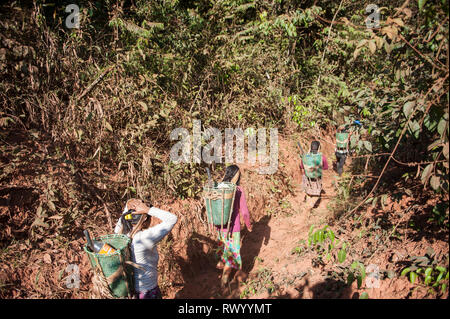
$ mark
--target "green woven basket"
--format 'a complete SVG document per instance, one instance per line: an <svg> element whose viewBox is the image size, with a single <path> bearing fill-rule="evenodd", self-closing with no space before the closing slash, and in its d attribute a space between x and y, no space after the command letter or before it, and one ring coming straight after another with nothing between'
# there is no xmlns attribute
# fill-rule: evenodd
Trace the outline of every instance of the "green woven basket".
<svg viewBox="0 0 450 319"><path fill-rule="evenodd" d="M220 184L227 186L222 188L205 186L203 195L205 203L206 209L207 214L209 222L217 226L227 227L230 221L233 209L236 186L235 184L227 182L221 182Z"/></svg>
<svg viewBox="0 0 450 319"><path fill-rule="evenodd" d="M315 178L313 179L320 178L322 175L322 154L320 153L312 154L314 153L307 153L302 157L303 164L305 171L305 175L309 178Z"/></svg>
<svg viewBox="0 0 450 319"><path fill-rule="evenodd" d="M336 133L336 146L339 148L347 148L348 143L349 133Z"/></svg>
<svg viewBox="0 0 450 319"><path fill-rule="evenodd" d="M113 296L120 298L130 296L134 287L133 272L133 267L125 263L125 262L130 260L130 249L129 245L131 240L128 236L121 234L112 234L93 239L108 243L117 250L113 253L108 255L103 255L91 252L87 247L87 244L83 247L88 256L92 267L95 271L99 268L106 279L107 279L122 267L124 271L121 275L116 278L113 282L109 283L109 288Z"/></svg>

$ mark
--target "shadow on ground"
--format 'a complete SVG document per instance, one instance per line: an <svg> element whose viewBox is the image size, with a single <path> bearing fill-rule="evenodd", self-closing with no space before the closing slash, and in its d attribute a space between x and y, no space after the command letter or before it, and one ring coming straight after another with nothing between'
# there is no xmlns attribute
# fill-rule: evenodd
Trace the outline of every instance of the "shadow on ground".
<svg viewBox="0 0 450 319"><path fill-rule="evenodd" d="M244 274L242 279L238 279L236 275L236 271L233 271L230 277L230 282L227 287L221 288L220 282L222 271L216 268L216 264L218 260L215 253L215 249L218 243L213 236L208 237L198 233L193 233L187 241L187 245L186 258L177 257L177 261L180 268L184 283L183 288L175 294L175 298L187 299L191 298L195 299L222 298L239 298L239 287L241 280L245 281L248 273L253 269L255 263L255 259L258 255L264 242L267 246L270 237L269 216L265 216L253 225L252 233L245 229L241 230L242 245L241 246L241 256L243 265L242 270Z"/></svg>

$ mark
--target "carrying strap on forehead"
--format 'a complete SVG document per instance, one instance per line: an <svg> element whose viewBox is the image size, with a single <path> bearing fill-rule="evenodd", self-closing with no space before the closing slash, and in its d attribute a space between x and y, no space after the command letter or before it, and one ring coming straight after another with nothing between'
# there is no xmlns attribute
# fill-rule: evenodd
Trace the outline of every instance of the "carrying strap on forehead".
<svg viewBox="0 0 450 319"><path fill-rule="evenodd" d="M238 181L240 176L240 171L237 171L236 173L231 180L231 183L237 184Z"/></svg>
<svg viewBox="0 0 450 319"><path fill-rule="evenodd" d="M132 239L137 232L140 231L146 218L143 216L139 219L139 222L133 227L128 236ZM147 215L147 212L142 212L135 211L131 212L132 215ZM129 210L128 207L129 200L127 203L127 211Z"/></svg>
<svg viewBox="0 0 450 319"><path fill-rule="evenodd" d="M144 222L146 218L143 216L142 216L139 221L133 228L129 235L129 236L132 240L134 236L138 231L140 231ZM135 214L146 215L146 213L144 212L134 212L131 214Z"/></svg>

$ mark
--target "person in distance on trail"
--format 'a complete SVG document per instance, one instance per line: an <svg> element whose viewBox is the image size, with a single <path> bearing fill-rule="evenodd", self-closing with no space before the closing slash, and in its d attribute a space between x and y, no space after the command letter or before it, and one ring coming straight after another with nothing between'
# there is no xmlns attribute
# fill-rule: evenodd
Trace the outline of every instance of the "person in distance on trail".
<svg viewBox="0 0 450 319"><path fill-rule="evenodd" d="M171 213L152 206L148 206L138 199L130 199L126 204L122 215L116 225L114 232L118 234L126 234L132 239L131 246L131 261L141 267L134 269L135 294L134 299L163 299L158 284L158 265L159 257L157 249L157 243L161 241L172 229L177 221L177 216ZM163 222L149 228L153 216L159 219Z"/></svg>
<svg viewBox="0 0 450 319"><path fill-rule="evenodd" d="M252 231L252 226L245 196L244 190L240 184L240 171L238 165L229 165L226 169L222 182L230 182L236 184L236 190L233 209L230 222L229 229L223 228L221 232L221 226L215 226L217 231L219 242L219 246L216 250L216 254L219 261L216 268L223 269L223 272L221 282L222 287L226 285L228 282L232 269L236 269L237 271L236 275L239 280L241 280L246 276L242 271L242 262L240 252L241 241L240 234L241 225L240 224L240 214L241 212L248 231ZM219 183L218 188L221 188L225 184Z"/></svg>
<svg viewBox="0 0 450 319"><path fill-rule="evenodd" d="M320 153L319 152L321 146L319 141L312 141L310 147L310 154L320 154L322 157L322 168L323 170L327 170L328 168L328 162L326 156ZM303 162L302 160L301 164L300 164L302 169L304 169Z"/></svg>
<svg viewBox="0 0 450 319"><path fill-rule="evenodd" d="M319 152L320 148L320 142L315 140L311 142L310 151L302 157L302 162L301 160L300 166L304 171L302 178L302 186L305 191L305 201L308 197L315 196L320 197L322 190L322 170L328 170L328 162L326 156Z"/></svg>
<svg viewBox="0 0 450 319"><path fill-rule="evenodd" d="M339 126L336 135L336 147L335 151L336 159L336 170L340 177L343 171L343 167L345 163L347 157L349 153L349 145L350 139L355 129L362 127L362 123L358 120L354 120L351 124L343 125Z"/></svg>
<svg viewBox="0 0 450 319"><path fill-rule="evenodd" d="M336 169L339 176L341 176L343 171L343 167L345 163L349 150L348 146L351 134L348 129L346 125L341 125L338 129L336 135L336 147L335 151L336 161Z"/></svg>

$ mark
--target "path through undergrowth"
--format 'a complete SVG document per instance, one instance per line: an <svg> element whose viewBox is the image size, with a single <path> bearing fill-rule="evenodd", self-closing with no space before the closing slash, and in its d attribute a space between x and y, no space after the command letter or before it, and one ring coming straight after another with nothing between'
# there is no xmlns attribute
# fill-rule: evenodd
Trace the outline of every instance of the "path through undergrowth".
<svg viewBox="0 0 450 319"><path fill-rule="evenodd" d="M253 173L253 167L242 166L243 172L242 184L247 193L250 212L255 221L252 233L245 229L241 231L242 242L241 251L244 273L248 275L243 278L235 276L227 287L222 289L219 284L222 272L216 269L213 251L216 244L212 236L196 235L192 238L193 243L188 249L186 259L179 259L183 276L183 283L169 291L168 298L358 298L366 293L369 298L435 298L438 294L425 288L419 288L413 285L404 277L399 276L399 263L405 262L408 256L424 254L429 247L444 255L449 245L443 241L431 241L425 238L419 241L410 240L405 237L401 245L387 235L386 244L381 242L380 236L376 232L370 230L371 216L358 219L359 215L367 216L366 211L355 216L341 220L335 217L330 202L335 200L337 182L339 178L333 169L334 150L330 138L325 136L322 143L322 151L328 158L330 169L324 172L323 179L324 195L316 204L304 201L304 193L301 188L298 152L295 145L296 141L287 138L280 141L280 170L289 177L290 189L278 203L286 209L272 216L270 207L265 204L277 190L265 192L262 183L268 183L266 178ZM345 262L339 263L335 260L320 262L319 254L308 245L308 235L312 225L316 230L329 224L337 238L350 244ZM357 280L348 285L347 277L351 269L351 264L358 260L367 268L370 264L377 267L379 281L378 286L370 285L369 277L364 278L359 288ZM404 198L399 202L393 202L385 211L405 212L404 205L409 202ZM348 171L352 161L348 160L344 169ZM362 220L366 220L365 225L360 224ZM403 220L409 215L404 213Z"/></svg>

